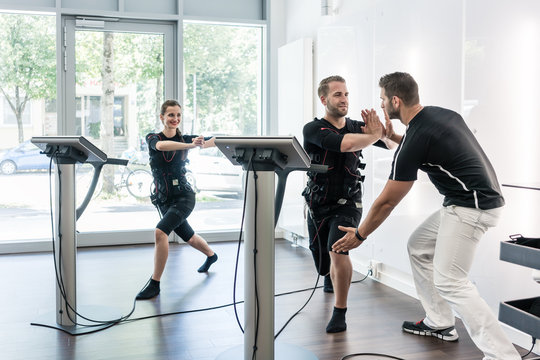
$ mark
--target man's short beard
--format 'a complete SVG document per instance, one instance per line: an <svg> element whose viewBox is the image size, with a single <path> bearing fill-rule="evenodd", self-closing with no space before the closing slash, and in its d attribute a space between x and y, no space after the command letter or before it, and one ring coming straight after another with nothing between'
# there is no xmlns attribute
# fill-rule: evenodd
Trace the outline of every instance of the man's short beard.
<svg viewBox="0 0 540 360"><path fill-rule="evenodd" d="M390 104L390 106L388 106L387 113L390 119L400 119L400 115L399 110L394 109L393 105Z"/></svg>
<svg viewBox="0 0 540 360"><path fill-rule="evenodd" d="M348 113L348 107L346 110L342 111L338 108L340 107L334 107L327 109L331 111L328 112L333 116L338 117L343 117L347 115Z"/></svg>

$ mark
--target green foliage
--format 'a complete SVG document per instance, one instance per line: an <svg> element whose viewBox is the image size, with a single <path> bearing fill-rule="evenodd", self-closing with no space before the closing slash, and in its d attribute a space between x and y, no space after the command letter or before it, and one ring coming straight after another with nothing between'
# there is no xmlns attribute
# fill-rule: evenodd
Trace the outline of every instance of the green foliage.
<svg viewBox="0 0 540 360"><path fill-rule="evenodd" d="M7 14L0 14L0 47L2 51L0 58L0 90L10 104L19 122L20 116L31 99L47 99L56 98L56 58L55 35L55 16L50 16ZM19 140L22 141L22 134L19 134Z"/></svg>
<svg viewBox="0 0 540 360"><path fill-rule="evenodd" d="M142 137L154 130L154 125L158 103L162 100L163 89L155 89L158 83L164 83L156 80L163 77L163 35L155 34L115 33L113 58L114 70L114 81L116 86L135 86L136 90L137 124L139 124L138 135ZM103 49L103 32L91 31L76 31L76 79L79 86L97 85L101 84L101 76L102 52L95 49ZM158 99L157 93L161 94Z"/></svg>
<svg viewBox="0 0 540 360"><path fill-rule="evenodd" d="M103 33L96 31L89 31L77 30L75 34L76 49L75 53L76 57L76 81L78 86L87 86L94 81L99 83L101 80L101 68L102 60L103 38Z"/></svg>
<svg viewBox="0 0 540 360"><path fill-rule="evenodd" d="M100 137L100 130L101 122L94 122L88 124L89 128L89 133L91 137L95 139L99 139Z"/></svg>
<svg viewBox="0 0 540 360"><path fill-rule="evenodd" d="M197 123L194 130L200 133L257 134L258 98L260 93L261 33L260 28L201 24L185 24L184 29L184 73L185 79L184 122L193 118L194 90L197 98ZM56 51L55 16L18 15L2 14L0 18L0 45L2 52L0 59L0 90L4 93L15 109L21 113L31 99L56 99ZM138 133L142 137L154 129L158 108L163 99L163 35L155 34L115 33L114 48L114 84L118 87L135 85ZM78 87L97 86L101 84L103 32L99 31L77 30L75 34L76 48L76 79ZM197 87L192 88L195 75L197 79ZM95 129L91 129L93 137L98 137Z"/></svg>
<svg viewBox="0 0 540 360"><path fill-rule="evenodd" d="M193 118L193 92L196 91L197 118L199 122L195 128L200 133L219 133L251 135L257 134L258 95L260 86L258 82L261 62L261 32L259 28L201 24L184 24L184 48L185 102L184 121L188 121ZM196 75L196 89L192 86ZM185 128L189 128L188 124L184 124Z"/></svg>

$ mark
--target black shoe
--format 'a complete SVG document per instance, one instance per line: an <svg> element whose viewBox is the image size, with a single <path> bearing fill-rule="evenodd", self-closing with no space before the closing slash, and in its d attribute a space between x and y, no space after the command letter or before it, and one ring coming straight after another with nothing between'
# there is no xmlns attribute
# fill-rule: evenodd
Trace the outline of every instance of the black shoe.
<svg viewBox="0 0 540 360"><path fill-rule="evenodd" d="M207 272L212 264L216 262L218 258L217 254L215 252L214 255L207 257L206 261L201 266L197 271L200 273Z"/></svg>
<svg viewBox="0 0 540 360"><path fill-rule="evenodd" d="M424 324L423 320L417 322L413 322L405 321L402 326L402 330L409 333L422 336L433 336L445 341L456 341L459 337L456 330L454 326L444 329L434 329Z"/></svg>
<svg viewBox="0 0 540 360"><path fill-rule="evenodd" d="M152 279L150 279L150 280L144 288L140 291L136 297L136 300L144 300L152 298L156 296L160 293L160 282Z"/></svg>
<svg viewBox="0 0 540 360"><path fill-rule="evenodd" d="M330 276L329 274L324 277L324 282L323 291L327 293L333 293L334 291L332 281Z"/></svg>

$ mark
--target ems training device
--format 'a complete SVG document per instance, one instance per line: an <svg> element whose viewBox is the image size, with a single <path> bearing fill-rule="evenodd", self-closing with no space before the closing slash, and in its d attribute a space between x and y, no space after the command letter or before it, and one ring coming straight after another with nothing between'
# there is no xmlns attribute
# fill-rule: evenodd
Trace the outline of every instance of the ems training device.
<svg viewBox="0 0 540 360"><path fill-rule="evenodd" d="M93 195L102 168L105 164L122 165L126 166L129 160L108 158L107 155L85 138L81 136L45 136L41 137L32 137L31 142L41 149L43 153L54 160L56 166L55 179L55 201L54 250L56 269L56 309L54 314L44 314L43 320L33 324L56 328L72 335L76 335L95 331L112 325L107 324L90 327L82 325L80 320L77 320L76 291L76 220L81 216ZM94 176L88 192L79 208L75 208L75 163L90 163L94 168ZM90 311L97 318L105 318L118 317L116 311L112 312L108 309L103 309L93 306Z"/></svg>
<svg viewBox="0 0 540 360"><path fill-rule="evenodd" d="M244 244L245 248L244 271L244 320L244 344L230 349L222 353L217 359L250 360L254 354L256 359L305 360L303 359L316 360L316 356L309 351L293 345L274 341L274 229L282 202L287 174L294 170L310 170L310 158L294 136L287 137L215 137L215 144L233 164L242 166L246 173L247 184L246 195L246 212ZM274 195L275 183L275 173L279 175L278 194ZM318 171L325 171L324 167L318 169ZM257 256L255 263L253 255Z"/></svg>

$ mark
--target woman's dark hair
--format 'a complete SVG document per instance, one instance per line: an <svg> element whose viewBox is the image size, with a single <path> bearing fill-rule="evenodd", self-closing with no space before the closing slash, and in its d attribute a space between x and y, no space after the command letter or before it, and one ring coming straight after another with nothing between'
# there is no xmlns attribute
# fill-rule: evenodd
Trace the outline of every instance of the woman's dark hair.
<svg viewBox="0 0 540 360"><path fill-rule="evenodd" d="M177 100L171 100L166 100L161 106L160 113L163 117L165 115L165 111L166 113L168 107L172 107L177 106L182 110L182 108L180 104ZM183 142L183 139L181 131L177 127L176 131L182 142Z"/></svg>
<svg viewBox="0 0 540 360"><path fill-rule="evenodd" d="M178 101L176 100L166 100L161 106L160 114L163 115L165 115L165 113L168 107L170 107L179 106L182 110L182 108Z"/></svg>
<svg viewBox="0 0 540 360"><path fill-rule="evenodd" d="M380 78L379 85L380 88L384 89L385 95L389 98L396 96L401 99L406 106L411 106L419 103L418 85L414 79L410 74L403 72L393 72L395 73L387 74Z"/></svg>

